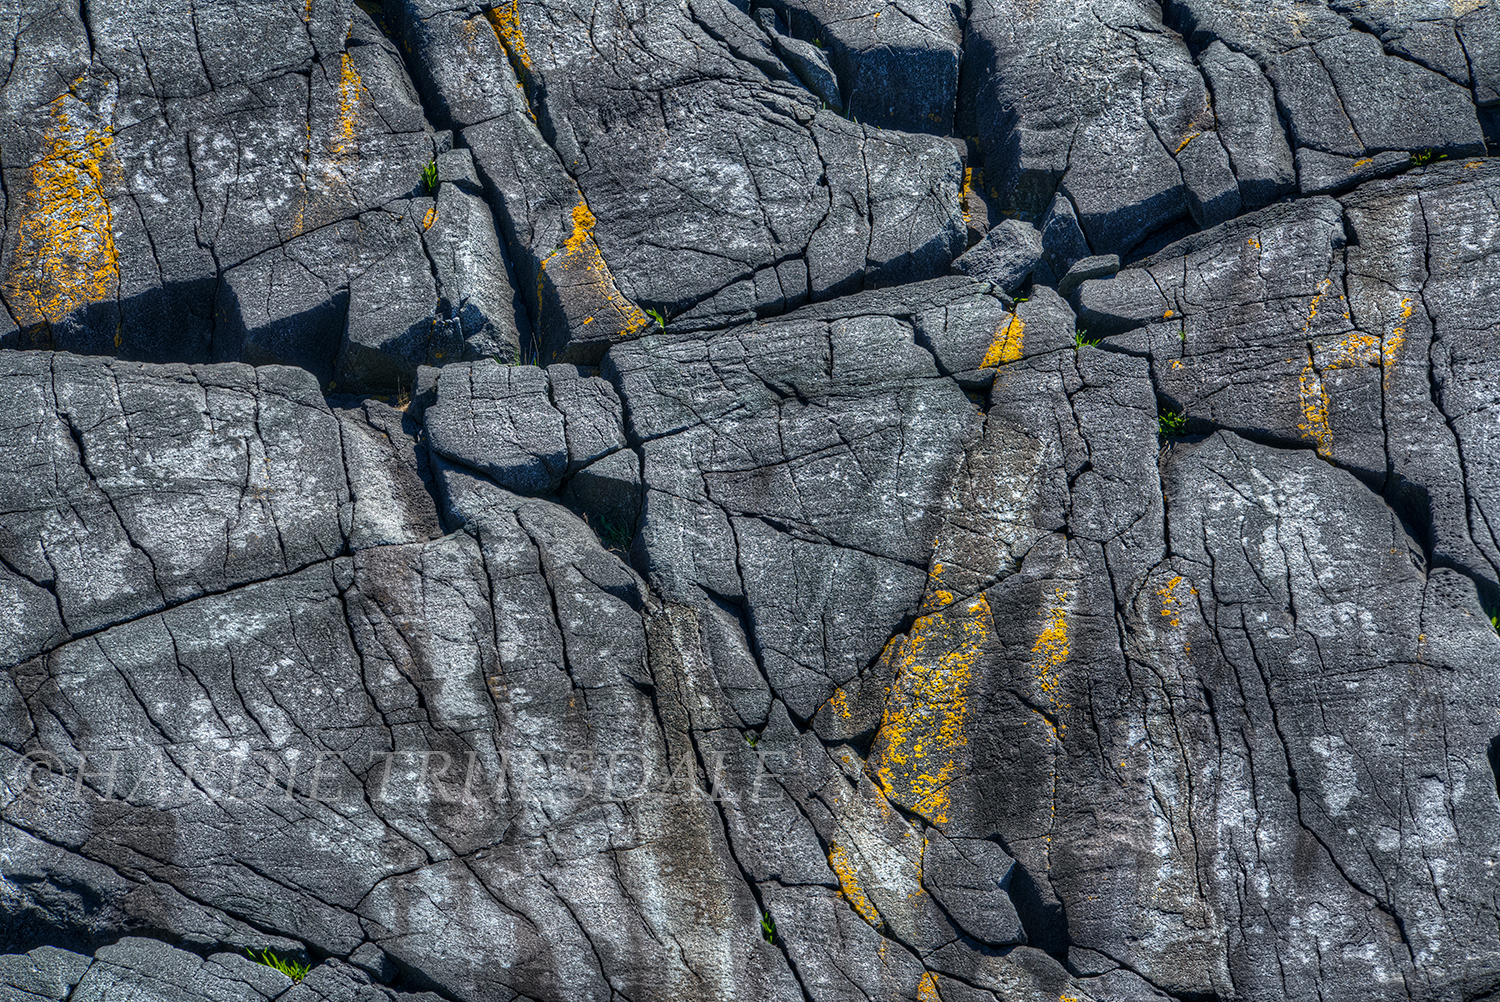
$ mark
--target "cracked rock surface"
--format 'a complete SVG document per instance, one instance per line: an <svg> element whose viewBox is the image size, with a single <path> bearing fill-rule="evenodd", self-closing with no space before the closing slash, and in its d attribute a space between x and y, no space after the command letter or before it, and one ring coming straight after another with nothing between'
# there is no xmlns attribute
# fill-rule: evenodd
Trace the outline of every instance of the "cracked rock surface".
<svg viewBox="0 0 1500 1002"><path fill-rule="evenodd" d="M0 12L0 211L0 1000L635 1002L1469 1000L1500 986L1500 487L1500 10L1491 1L879 0L506 0L22 2Z"/></svg>

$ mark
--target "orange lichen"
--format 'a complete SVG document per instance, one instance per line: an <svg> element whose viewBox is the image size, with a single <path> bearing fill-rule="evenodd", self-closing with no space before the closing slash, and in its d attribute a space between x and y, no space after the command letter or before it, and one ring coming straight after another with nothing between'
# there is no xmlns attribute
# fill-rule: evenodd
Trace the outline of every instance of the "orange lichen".
<svg viewBox="0 0 1500 1002"><path fill-rule="evenodd" d="M597 220L580 193L571 214L573 226L562 247L541 262L537 278L537 292L539 301L543 296L549 270L561 269L565 274L581 273L587 285L601 295L606 305L615 311L618 323L617 334L622 337L636 336L648 327L650 319L644 312L621 295L593 235Z"/></svg>
<svg viewBox="0 0 1500 1002"><path fill-rule="evenodd" d="M1174 156L1179 153L1194 139L1203 133L1194 131L1190 133L1183 138L1174 151Z"/></svg>
<svg viewBox="0 0 1500 1002"><path fill-rule="evenodd" d="M532 66L521 27L517 0L509 0L509 2L483 12L492 26L499 40L511 59L523 84L528 81L532 70Z"/></svg>
<svg viewBox="0 0 1500 1002"><path fill-rule="evenodd" d="M28 188L20 203L17 246L3 287L5 298L20 325L51 324L83 306L112 299L118 294L120 270L107 191L121 182L121 168L111 151L115 139L111 127L87 128L75 120L93 118L92 110L70 93L60 97L47 107L51 120L42 139L42 156L30 167Z"/></svg>
<svg viewBox="0 0 1500 1002"><path fill-rule="evenodd" d="M836 843L830 845L827 858L839 882L842 895L851 906L864 920L877 929L881 928L883 924L878 911L865 894L858 880L857 868L849 858L845 850Z"/></svg>
<svg viewBox="0 0 1500 1002"><path fill-rule="evenodd" d="M1259 240L1254 237L1247 238L1247 245L1252 247L1258 250L1261 249L1261 244Z"/></svg>
<svg viewBox="0 0 1500 1002"><path fill-rule="evenodd" d="M422 227L424 231L430 229L435 221L437 210L435 206L428 209L424 217Z"/></svg>
<svg viewBox="0 0 1500 1002"><path fill-rule="evenodd" d="M1364 158L1355 161L1352 167L1357 170L1358 169L1373 163L1373 158Z"/></svg>
<svg viewBox="0 0 1500 1002"><path fill-rule="evenodd" d="M1318 455L1328 458L1332 453L1332 436L1328 421L1329 398L1320 375L1314 367L1313 360L1310 355L1299 378L1299 387L1303 420L1298 426L1305 437L1313 440Z"/></svg>
<svg viewBox="0 0 1500 1002"><path fill-rule="evenodd" d="M1328 422L1329 398L1316 361L1315 352L1310 350L1299 378L1299 392L1303 421L1297 426L1305 437L1313 441L1318 454L1326 458L1332 455L1332 434ZM1321 300L1331 286L1331 280L1326 279L1318 285L1309 303L1309 311L1304 324L1304 335L1309 334Z"/></svg>
<svg viewBox="0 0 1500 1002"><path fill-rule="evenodd" d="M1175 596L1175 588L1183 580L1180 575L1172 578L1164 588L1157 590L1162 603L1161 615L1169 618L1170 625L1175 627L1179 625L1178 612L1176 607L1180 600Z"/></svg>
<svg viewBox="0 0 1500 1002"><path fill-rule="evenodd" d="M924 973L919 982L917 993L918 1002L942 1002L941 996L938 989L936 976L930 971Z"/></svg>
<svg viewBox="0 0 1500 1002"><path fill-rule="evenodd" d="M829 709L845 720L853 719L853 715L847 700L847 695L844 688L837 688L827 702Z"/></svg>
<svg viewBox="0 0 1500 1002"><path fill-rule="evenodd" d="M1017 313L1011 315L1005 326L996 330L991 343L980 364L980 368L995 368L1002 364L1021 359L1025 323Z"/></svg>
<svg viewBox="0 0 1500 1002"><path fill-rule="evenodd" d="M564 252L570 255L582 252L586 241L590 239L592 231L597 221L585 202L580 199L579 203L572 209L572 218L574 227L563 248Z"/></svg>
<svg viewBox="0 0 1500 1002"><path fill-rule="evenodd" d="M993 631L991 609L983 596L916 619L910 633L889 642L882 656L896 671L870 759L873 774L884 795L936 823L948 822L951 807L949 786L964 770L958 753L969 742L965 729L969 710L968 699L979 654Z"/></svg>
<svg viewBox="0 0 1500 1002"><path fill-rule="evenodd" d="M360 101L360 95L363 85L352 58L347 51L341 54L338 92L339 119L331 149L335 156L347 156L354 150Z"/></svg>
<svg viewBox="0 0 1500 1002"><path fill-rule="evenodd" d="M1316 451L1326 458L1332 455L1332 434L1328 422L1329 396L1322 376L1325 372L1368 365L1385 368L1384 384L1388 387L1392 368L1404 344L1407 329L1404 325L1412 314L1411 297L1402 298L1400 320L1384 338L1360 333L1351 333L1328 345L1314 346L1303 368L1299 382L1303 420L1298 426L1305 436L1316 443ZM1315 296L1310 308L1309 325L1316 312L1316 305L1321 296Z"/></svg>
<svg viewBox="0 0 1500 1002"><path fill-rule="evenodd" d="M966 226L970 223L970 209L968 200L971 189L972 178L973 174L972 168L965 167L963 184L960 194L960 201L963 219Z"/></svg>
<svg viewBox="0 0 1500 1002"><path fill-rule="evenodd" d="M1069 656L1069 632L1066 605L1070 593L1058 588L1044 613L1047 620L1032 648L1032 671L1038 687L1055 712L1061 708L1062 670ZM1059 723L1056 728L1059 739L1065 726Z"/></svg>
<svg viewBox="0 0 1500 1002"><path fill-rule="evenodd" d="M1319 284L1315 293L1310 302L1308 316L1304 326L1304 333L1309 330L1312 322L1317 314L1317 307L1323 297L1331 286L1331 280L1326 279Z"/></svg>

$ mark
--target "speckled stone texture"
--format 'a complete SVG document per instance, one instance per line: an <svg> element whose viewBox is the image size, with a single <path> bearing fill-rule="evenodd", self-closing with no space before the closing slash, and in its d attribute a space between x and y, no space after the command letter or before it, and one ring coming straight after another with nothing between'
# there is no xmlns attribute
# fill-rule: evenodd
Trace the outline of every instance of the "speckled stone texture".
<svg viewBox="0 0 1500 1002"><path fill-rule="evenodd" d="M1500 424L1500 7L1419 0L976 0L968 5L821 0L512 0L496 5L328 0L25 1L0 10L0 211L0 1001L341 1002L1042 1002L1479 1001L1500 990Z"/></svg>

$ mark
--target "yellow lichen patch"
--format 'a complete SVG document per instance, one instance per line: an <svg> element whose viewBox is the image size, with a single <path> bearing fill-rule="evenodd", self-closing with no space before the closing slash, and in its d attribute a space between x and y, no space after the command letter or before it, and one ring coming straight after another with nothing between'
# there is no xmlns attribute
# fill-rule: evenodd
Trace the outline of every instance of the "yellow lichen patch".
<svg viewBox="0 0 1500 1002"><path fill-rule="evenodd" d="M1315 355L1320 370L1325 371L1355 367L1368 364L1380 365L1382 356L1379 339L1367 334L1352 333L1331 344L1315 349Z"/></svg>
<svg viewBox="0 0 1500 1002"><path fill-rule="evenodd" d="M1161 613L1162 617L1169 617L1170 626L1179 626L1178 611L1177 607L1180 601L1175 594L1176 586L1183 580L1180 575L1172 578L1164 588L1157 590L1162 604Z"/></svg>
<svg viewBox="0 0 1500 1002"><path fill-rule="evenodd" d="M1310 302L1309 309L1309 313L1304 328L1304 333L1310 330L1311 324L1317 314L1317 309L1321 300L1331 286L1331 280L1326 279L1319 284Z"/></svg>
<svg viewBox="0 0 1500 1002"><path fill-rule="evenodd" d="M1332 436L1328 421L1329 396L1321 374L1330 371L1368 365L1385 368L1384 382L1388 386L1393 366L1404 343L1407 330L1404 325L1414 311L1408 296L1402 300L1400 320L1384 338L1360 333L1351 333L1331 344L1315 347L1301 374L1300 391L1303 420L1298 426L1305 436L1317 444L1317 452L1326 458L1332 454ZM1310 311L1309 322L1315 313L1319 297L1315 296Z"/></svg>
<svg viewBox="0 0 1500 1002"><path fill-rule="evenodd" d="M993 629L991 610L984 596L917 618L910 633L889 643L882 656L894 670L894 677L870 760L880 790L888 797L936 823L948 822L951 806L949 786L964 770L959 754L967 742L968 701L978 657Z"/></svg>
<svg viewBox="0 0 1500 1002"><path fill-rule="evenodd" d="M1363 158L1354 162L1352 168L1356 170L1373 163L1373 158Z"/></svg>
<svg viewBox="0 0 1500 1002"><path fill-rule="evenodd" d="M1320 376L1310 356L1301 373L1299 384L1303 420L1298 426L1303 435L1315 443L1317 453L1327 459L1332 454L1332 435L1327 419L1328 415L1329 399Z"/></svg>
<svg viewBox="0 0 1500 1002"><path fill-rule="evenodd" d="M635 336L646 329L651 320L644 312L621 295L593 235L597 220L580 194L571 214L573 227L563 246L541 262L537 279L538 299L542 298L549 271L560 270L571 277L581 277L588 286L597 291L617 316L619 337Z"/></svg>
<svg viewBox="0 0 1500 1002"><path fill-rule="evenodd" d="M828 861L839 882L842 895L855 911L868 923L878 929L883 925L878 911L865 894L858 880L857 869L843 848L836 843L829 846Z"/></svg>
<svg viewBox="0 0 1500 1002"><path fill-rule="evenodd" d="M853 715L847 700L847 695L844 688L837 688L827 702L829 709L843 719L847 720L852 719Z"/></svg>
<svg viewBox="0 0 1500 1002"><path fill-rule="evenodd" d="M925 972L920 979L917 992L918 1002L942 1002L938 988L936 976L931 972Z"/></svg>
<svg viewBox="0 0 1500 1002"><path fill-rule="evenodd" d="M1257 250L1261 249L1261 244L1259 240L1254 237L1247 238L1247 245Z"/></svg>
<svg viewBox="0 0 1500 1002"><path fill-rule="evenodd" d="M1299 378L1299 393L1303 420L1298 426L1304 437L1313 440L1318 455L1328 458L1332 453L1332 436L1328 421L1329 398L1319 370L1315 363L1315 352L1310 352ZM1326 279L1318 285L1309 303L1309 311L1304 326L1304 334L1309 333L1321 300L1331 286L1331 280ZM1356 351L1352 343L1345 348L1346 353Z"/></svg>
<svg viewBox="0 0 1500 1002"><path fill-rule="evenodd" d="M354 154L361 92L363 84L350 53L341 53L340 75L338 89L339 118L330 150L338 157Z"/></svg>
<svg viewBox="0 0 1500 1002"><path fill-rule="evenodd" d="M1201 135L1201 132L1191 132L1183 138L1174 151L1174 156L1179 153L1194 139Z"/></svg>
<svg viewBox="0 0 1500 1002"><path fill-rule="evenodd" d="M1464 165L1466 169L1474 169L1483 166L1483 161L1476 160L1468 162Z"/></svg>
<svg viewBox="0 0 1500 1002"><path fill-rule="evenodd" d="M42 140L42 154L29 171L29 184L20 204L17 248L4 283L4 294L19 325L51 324L85 305L114 299L118 293L120 273L107 192L121 182L121 169L111 150L115 138L111 127L87 128L77 120L93 117L88 107L69 93L48 105L50 120Z"/></svg>
<svg viewBox="0 0 1500 1002"><path fill-rule="evenodd" d="M1005 326L996 330L991 343L981 362L981 368L995 368L1001 364L1015 361L1021 359L1025 323L1017 313L1012 315Z"/></svg>
<svg viewBox="0 0 1500 1002"><path fill-rule="evenodd" d="M424 217L422 227L424 231L430 229L435 221L437 210L435 206L428 209Z"/></svg>
<svg viewBox="0 0 1500 1002"><path fill-rule="evenodd" d="M590 240L593 229L597 221L585 202L580 199L579 203L572 209L573 230L564 245L563 252L570 255L582 252L586 242Z"/></svg>
<svg viewBox="0 0 1500 1002"><path fill-rule="evenodd" d="M492 26L499 40L511 59L523 84L528 81L532 70L532 66L521 27L517 0L509 0L509 2L485 11L484 15Z"/></svg>
<svg viewBox="0 0 1500 1002"><path fill-rule="evenodd" d="M970 210L968 199L971 190L972 178L973 175L972 168L965 167L963 185L960 194L960 201L963 220L967 227L970 221Z"/></svg>
<svg viewBox="0 0 1500 1002"><path fill-rule="evenodd" d="M1057 588L1044 613L1047 620L1032 648L1032 671L1038 687L1055 712L1061 708L1062 670L1069 656L1069 632L1066 605L1070 593ZM1059 738L1065 726L1059 723L1057 729Z"/></svg>

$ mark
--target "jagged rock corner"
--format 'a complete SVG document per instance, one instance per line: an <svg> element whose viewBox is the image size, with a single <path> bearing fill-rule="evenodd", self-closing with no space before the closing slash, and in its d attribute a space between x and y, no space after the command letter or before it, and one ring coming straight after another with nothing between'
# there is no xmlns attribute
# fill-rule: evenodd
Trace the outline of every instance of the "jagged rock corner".
<svg viewBox="0 0 1500 1002"><path fill-rule="evenodd" d="M494 6L419 0L25 0L0 12L11 43L0 109L0 1000L633 1002L1481 1000L1500 986L1500 7L1491 0L1008 0L847 4L823 0L507 0Z"/></svg>

